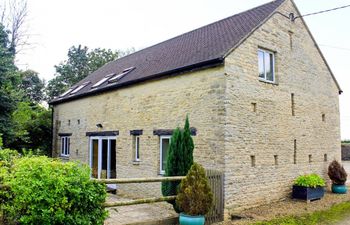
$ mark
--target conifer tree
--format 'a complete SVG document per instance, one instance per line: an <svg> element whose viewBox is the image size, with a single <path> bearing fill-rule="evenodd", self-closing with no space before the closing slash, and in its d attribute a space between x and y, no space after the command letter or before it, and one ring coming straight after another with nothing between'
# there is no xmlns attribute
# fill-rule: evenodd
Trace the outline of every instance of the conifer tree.
<svg viewBox="0 0 350 225"><path fill-rule="evenodd" d="M165 170L165 176L185 176L191 167L193 163L193 151L194 147L193 140L191 135L188 116L187 115L185 125L183 130L180 130L180 127L175 129L171 138L167 156L167 162ZM180 181L171 181L167 182L162 182L162 192L163 196L172 196L177 194L180 182ZM170 201L169 203L173 204L175 210L179 211L176 206L175 201Z"/></svg>
<svg viewBox="0 0 350 225"><path fill-rule="evenodd" d="M193 153L194 145L193 140L191 136L191 132L189 123L189 119L187 115L186 118L185 125L184 127L182 141L182 146L184 158L184 175L186 175L193 163Z"/></svg>

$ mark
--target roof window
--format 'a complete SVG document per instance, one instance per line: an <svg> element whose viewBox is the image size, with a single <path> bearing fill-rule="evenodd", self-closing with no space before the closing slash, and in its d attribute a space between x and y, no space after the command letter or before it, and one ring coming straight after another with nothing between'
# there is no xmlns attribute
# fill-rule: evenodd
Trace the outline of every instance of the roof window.
<svg viewBox="0 0 350 225"><path fill-rule="evenodd" d="M92 86L91 88L95 88L99 86L105 82L111 77L116 74L114 73L107 75L99 81Z"/></svg>
<svg viewBox="0 0 350 225"><path fill-rule="evenodd" d="M60 98L65 96L71 92L74 88L71 88L69 89L65 92L59 96Z"/></svg>
<svg viewBox="0 0 350 225"><path fill-rule="evenodd" d="M71 92L70 93L70 94L74 94L81 90L83 88L91 82L89 81L87 82L85 82L76 88Z"/></svg>
<svg viewBox="0 0 350 225"><path fill-rule="evenodd" d="M130 72L135 69L135 67L132 67L125 69L121 72L123 73L118 74L107 81L110 83L116 82L118 81L124 76Z"/></svg>

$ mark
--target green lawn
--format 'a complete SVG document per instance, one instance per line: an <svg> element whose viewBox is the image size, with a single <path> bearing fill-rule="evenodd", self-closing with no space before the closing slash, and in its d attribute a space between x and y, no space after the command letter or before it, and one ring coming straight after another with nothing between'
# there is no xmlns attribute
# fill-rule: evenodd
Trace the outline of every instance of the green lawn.
<svg viewBox="0 0 350 225"><path fill-rule="evenodd" d="M350 202L344 202L332 206L331 208L327 210L319 211L308 214L306 214L302 216L291 216L279 218L270 221L266 221L254 223L254 225L305 225L334 224L337 222L341 221L345 218L350 216Z"/></svg>

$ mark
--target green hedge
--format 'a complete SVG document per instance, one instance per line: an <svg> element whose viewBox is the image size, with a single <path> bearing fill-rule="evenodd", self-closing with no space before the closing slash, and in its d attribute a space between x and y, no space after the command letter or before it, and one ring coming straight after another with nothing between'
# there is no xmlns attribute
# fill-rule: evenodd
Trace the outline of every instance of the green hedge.
<svg viewBox="0 0 350 225"><path fill-rule="evenodd" d="M7 173L0 173L3 185L10 189L0 197L6 200L2 207L3 213L7 224L63 224L67 225L74 224L103 224L104 219L108 216L101 203L105 202L106 195L105 186L90 180L90 170L87 166L72 162L64 163L60 161L48 158L44 156L38 157L25 157L13 160L13 163Z"/></svg>

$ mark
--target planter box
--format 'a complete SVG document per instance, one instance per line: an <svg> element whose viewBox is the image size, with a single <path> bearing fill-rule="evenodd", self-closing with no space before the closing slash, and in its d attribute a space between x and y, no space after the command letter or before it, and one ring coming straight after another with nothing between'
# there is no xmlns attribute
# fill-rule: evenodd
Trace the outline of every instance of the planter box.
<svg viewBox="0 0 350 225"><path fill-rule="evenodd" d="M293 185L293 190L292 197L296 199L300 199L309 201L313 200L320 199L324 196L324 187L320 187L312 188L299 186Z"/></svg>

